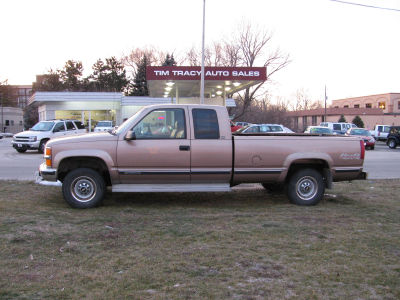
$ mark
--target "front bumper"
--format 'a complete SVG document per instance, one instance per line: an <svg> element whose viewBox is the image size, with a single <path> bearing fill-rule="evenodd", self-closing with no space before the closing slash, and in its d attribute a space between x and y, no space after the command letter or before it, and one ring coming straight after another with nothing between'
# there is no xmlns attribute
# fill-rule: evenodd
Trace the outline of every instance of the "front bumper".
<svg viewBox="0 0 400 300"><path fill-rule="evenodd" d="M35 150L39 148L40 141L32 142L26 142L16 141L12 141L12 144L13 148L18 149L35 149Z"/></svg>
<svg viewBox="0 0 400 300"><path fill-rule="evenodd" d="M39 167L39 171L36 178L36 183L47 185L61 185L61 182L57 180L57 169L52 168L48 168L45 163L42 163ZM44 182L51 182L51 184L47 184Z"/></svg>

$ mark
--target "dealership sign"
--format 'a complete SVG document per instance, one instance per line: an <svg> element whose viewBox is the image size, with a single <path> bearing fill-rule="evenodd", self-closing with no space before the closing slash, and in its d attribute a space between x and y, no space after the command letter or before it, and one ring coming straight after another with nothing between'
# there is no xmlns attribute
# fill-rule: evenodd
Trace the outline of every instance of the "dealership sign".
<svg viewBox="0 0 400 300"><path fill-rule="evenodd" d="M236 80L241 81L245 80L252 81L264 81L267 79L265 67L205 67L205 80ZM146 80L201 80L201 67L175 66L156 67L150 66L146 68Z"/></svg>

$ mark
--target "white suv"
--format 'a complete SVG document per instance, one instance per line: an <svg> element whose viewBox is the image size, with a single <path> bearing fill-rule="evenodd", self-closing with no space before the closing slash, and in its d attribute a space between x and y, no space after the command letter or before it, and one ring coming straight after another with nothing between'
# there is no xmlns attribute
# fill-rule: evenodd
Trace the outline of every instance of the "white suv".
<svg viewBox="0 0 400 300"><path fill-rule="evenodd" d="M52 138L64 136L73 134L77 134L86 133L86 130L84 126L80 121L74 120L51 120L47 121L43 121L39 122L33 126L30 130L18 133L13 136L12 146L20 153L26 152L28 150L37 150L41 153L45 152L44 151L45 145L48 140Z"/></svg>
<svg viewBox="0 0 400 300"><path fill-rule="evenodd" d="M111 130L114 128L113 123L113 121L105 120L104 121L100 121L97 123L95 129L94 127L94 132L101 132Z"/></svg>

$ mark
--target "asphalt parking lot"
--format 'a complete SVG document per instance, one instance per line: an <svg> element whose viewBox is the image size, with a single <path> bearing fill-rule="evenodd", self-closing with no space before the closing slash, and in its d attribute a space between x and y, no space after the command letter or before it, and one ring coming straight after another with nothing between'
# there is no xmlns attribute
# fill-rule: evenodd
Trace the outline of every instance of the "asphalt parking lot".
<svg viewBox="0 0 400 300"><path fill-rule="evenodd" d="M39 165L43 162L43 155L38 153L37 151L28 151L24 153L18 153L11 145L11 138L4 138L0 140L0 180L35 180L34 174L38 169ZM391 149L383 142L378 142L375 147L375 150L367 150L364 165L364 169L368 174L368 179L389 179L400 178L400 148L395 149Z"/></svg>

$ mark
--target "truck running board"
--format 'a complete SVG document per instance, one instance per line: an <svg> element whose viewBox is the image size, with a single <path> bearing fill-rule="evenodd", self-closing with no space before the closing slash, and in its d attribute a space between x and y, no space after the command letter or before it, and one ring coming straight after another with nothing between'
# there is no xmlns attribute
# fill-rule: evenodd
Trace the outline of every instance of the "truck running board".
<svg viewBox="0 0 400 300"><path fill-rule="evenodd" d="M224 192L231 191L230 185L225 183L221 184L211 183L206 183L202 184L117 184L112 186L112 192Z"/></svg>

